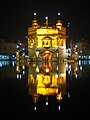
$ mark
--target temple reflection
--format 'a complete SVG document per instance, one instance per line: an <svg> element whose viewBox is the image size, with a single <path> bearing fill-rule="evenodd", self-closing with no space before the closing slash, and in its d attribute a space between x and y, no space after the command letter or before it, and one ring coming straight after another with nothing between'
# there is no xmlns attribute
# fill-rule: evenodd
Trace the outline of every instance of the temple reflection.
<svg viewBox="0 0 90 120"><path fill-rule="evenodd" d="M19 113L19 111L23 114L24 110L26 112L25 116L28 114L30 117L30 113L34 112L39 113L37 112L42 112L46 113L55 112L61 113L65 111L66 112L70 113L72 112L72 108L74 109L75 107L75 112L82 109L84 107L85 111L87 109L88 101L88 93L87 85L89 88L89 82L87 76L90 77L89 75L90 67L90 61L80 61L82 60L75 62L58 61L52 62L47 61L39 62L28 62L30 63L24 62L24 63L12 61L0 61L0 79L1 91L1 95L3 95L4 99L2 97L2 102L4 106L8 108L10 104L10 108L13 113L12 109L14 109L16 115L16 112ZM86 104L84 106L84 100Z"/></svg>
<svg viewBox="0 0 90 120"><path fill-rule="evenodd" d="M56 62L44 61L40 62L31 62L28 64L22 64L17 62L16 64L16 68L17 78L19 80L23 79L24 76L27 76L26 81L25 81L28 94L32 99L33 103L33 109L36 110L38 109L36 108L40 108L40 104L41 106L44 101L45 106L42 107L49 106L52 101L56 102L58 105L57 109L60 110L61 110L61 103L63 102L64 98L68 98L67 99L71 97L70 86L73 80L78 79L83 76L82 75L83 72L81 68L83 68L83 63L77 62L72 62L72 63L60 61ZM39 107L36 106L39 104Z"/></svg>
<svg viewBox="0 0 90 120"><path fill-rule="evenodd" d="M28 71L28 94L33 96L33 100L35 104L37 102L39 97L42 96L44 96L46 100L46 105L48 105L48 96L53 95L55 96L58 101L60 101L62 98L64 94L65 96L66 92L66 63L61 62L57 64L58 63L52 62L43 62L39 63L34 63L29 66Z"/></svg>

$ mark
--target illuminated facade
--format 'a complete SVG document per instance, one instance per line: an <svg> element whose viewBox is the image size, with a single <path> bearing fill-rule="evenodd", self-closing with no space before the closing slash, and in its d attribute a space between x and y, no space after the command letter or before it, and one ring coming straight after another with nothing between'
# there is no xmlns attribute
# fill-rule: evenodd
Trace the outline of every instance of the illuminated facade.
<svg viewBox="0 0 90 120"><path fill-rule="evenodd" d="M35 16L32 22L32 26L28 28L28 54L31 59L36 59L42 61L42 60L46 60L53 61L58 59L62 59L66 58L66 28L62 26L62 22L59 18L57 21L55 26L50 26L48 21L48 17L46 17L46 21L44 25L40 26L38 23L38 21Z"/></svg>

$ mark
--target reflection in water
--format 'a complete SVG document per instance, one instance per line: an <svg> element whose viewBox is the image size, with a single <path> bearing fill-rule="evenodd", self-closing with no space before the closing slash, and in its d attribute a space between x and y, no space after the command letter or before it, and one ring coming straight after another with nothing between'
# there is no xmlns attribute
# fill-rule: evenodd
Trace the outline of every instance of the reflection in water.
<svg viewBox="0 0 90 120"><path fill-rule="evenodd" d="M23 79L25 82L24 84L26 91L28 87L28 96L31 96L33 101L34 107L33 105L34 110L37 110L37 104L41 105L42 103L40 102L45 101L45 106L49 106L50 102L51 102L51 98L54 98L54 102L56 101L58 104L58 110L61 110L61 104L60 104L63 100L64 97L71 98L70 85L70 83L74 81L74 80L78 81L78 80L86 75L85 73L89 73L89 67L90 61L80 61L71 63L63 62L43 62L33 62L28 64L16 62L14 61L8 62L10 61L0 61L0 81L7 78L15 78L15 80L19 81L22 83ZM42 101L39 100L43 99L42 100ZM87 67L87 72L86 70ZM24 76L24 80L23 78ZM18 82L17 83L18 85ZM52 100L53 102L53 99Z"/></svg>
<svg viewBox="0 0 90 120"><path fill-rule="evenodd" d="M53 63L49 62L43 62L41 63L34 63L30 64L30 66L28 68L28 94L33 96L33 102L36 104L38 101L39 97L44 96L44 97L46 100L46 105L48 105L48 97L52 95L54 95L56 98L58 102L60 102L65 94L66 94L66 63L61 62L57 64L58 63L52 62ZM34 109L36 110L36 105ZM58 109L60 110L60 105Z"/></svg>

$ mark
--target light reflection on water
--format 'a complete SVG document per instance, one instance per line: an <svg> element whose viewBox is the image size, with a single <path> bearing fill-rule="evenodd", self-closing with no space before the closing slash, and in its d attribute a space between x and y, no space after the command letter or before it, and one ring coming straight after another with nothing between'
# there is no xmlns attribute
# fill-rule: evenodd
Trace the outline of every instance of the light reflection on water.
<svg viewBox="0 0 90 120"><path fill-rule="evenodd" d="M23 108L30 110L35 111L62 111L66 109L66 111L70 110L70 113L72 110L72 100L73 102L73 103L77 101L76 98L77 96L78 102L80 98L78 96L80 95L82 99L85 90L84 88L84 92L81 92L80 87L83 88L83 81L85 82L86 77L86 73L90 70L90 61L79 61L71 63L61 62L62 61L56 62L37 62L25 63L21 63L13 61L0 61L0 80L1 86L3 82L6 87L8 83L9 85L10 83L11 87L12 88L8 87L10 93L13 92L9 97L16 97L13 100L16 106L13 106L16 108L21 107L17 102L16 103L17 99L22 99L21 103ZM76 106L74 104L74 106L76 110ZM26 103L26 100L27 101L29 102ZM24 101L25 103L23 104Z"/></svg>

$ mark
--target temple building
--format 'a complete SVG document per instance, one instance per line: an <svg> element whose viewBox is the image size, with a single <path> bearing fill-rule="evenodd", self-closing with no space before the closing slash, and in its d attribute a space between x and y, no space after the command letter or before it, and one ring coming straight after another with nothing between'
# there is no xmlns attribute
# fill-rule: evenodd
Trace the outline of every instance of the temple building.
<svg viewBox="0 0 90 120"><path fill-rule="evenodd" d="M32 21L32 26L28 28L28 54L31 60L41 60L39 61L45 60L54 61L58 59L62 59L66 58L66 28L62 26L62 22L59 18L56 22L56 25L55 26L51 26L49 23L48 17L45 18L45 23L43 25L39 25L38 20L36 18L35 13L34 18Z"/></svg>

